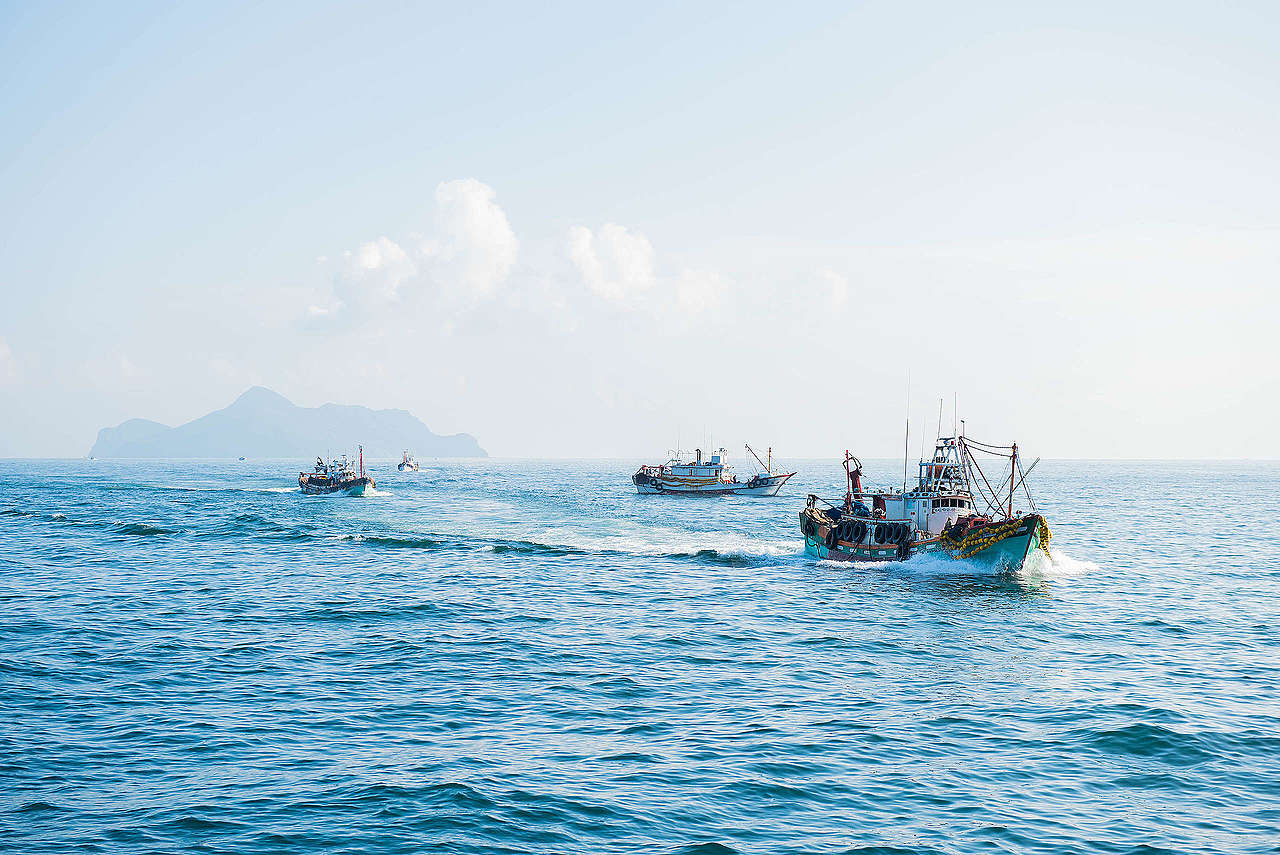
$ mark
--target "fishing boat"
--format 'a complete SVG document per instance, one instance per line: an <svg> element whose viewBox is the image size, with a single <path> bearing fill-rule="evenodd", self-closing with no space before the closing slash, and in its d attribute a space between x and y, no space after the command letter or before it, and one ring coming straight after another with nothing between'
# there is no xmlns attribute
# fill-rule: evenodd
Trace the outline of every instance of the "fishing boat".
<svg viewBox="0 0 1280 855"><path fill-rule="evenodd" d="M413 456L405 449L402 456L402 460L397 466L397 470L402 472L407 471L411 471L415 472L419 471L419 464Z"/></svg>
<svg viewBox="0 0 1280 855"><path fill-rule="evenodd" d="M763 469L743 482L733 472L733 468L725 463L727 456L726 450L721 448L711 453L708 460L704 461L701 449L695 449L693 461L683 460L680 452L674 452L664 465L644 465L631 477L638 493L645 495L725 495L774 496L795 473L776 471L772 466L771 447L768 451L768 461L761 460L750 447L745 446Z"/></svg>
<svg viewBox="0 0 1280 855"><path fill-rule="evenodd" d="M901 562L921 553L962 560L996 571L1019 571L1032 562L1048 558L1051 534L1045 518L1037 512L1025 478L1040 460L1023 469L1016 442L1009 446L993 446L958 435L938 438L932 459L920 461L916 486L898 491L863 491L861 462L846 450L844 463L847 489L843 504L835 505L811 494L799 518L808 554L823 559L852 562ZM1008 471L996 486L980 466L979 456L1007 459ZM1026 497L1027 511L1015 510L1014 499L1020 488Z"/></svg>
<svg viewBox="0 0 1280 855"><path fill-rule="evenodd" d="M326 462L323 458L318 457L313 471L299 473L298 483L303 492L309 494L322 494L343 493L350 496L361 496L376 486L373 478L364 474L362 445L359 449L359 467L358 471L352 467L346 455Z"/></svg>

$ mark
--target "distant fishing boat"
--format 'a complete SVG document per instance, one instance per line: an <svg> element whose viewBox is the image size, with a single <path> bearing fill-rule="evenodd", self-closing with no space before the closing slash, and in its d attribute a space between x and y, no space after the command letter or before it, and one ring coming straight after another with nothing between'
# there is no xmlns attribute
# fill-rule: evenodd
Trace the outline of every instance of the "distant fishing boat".
<svg viewBox="0 0 1280 855"><path fill-rule="evenodd" d="M323 458L318 457L313 472L300 472L298 482L303 492L309 494L330 494L339 492L352 496L361 496L376 486L373 478L365 475L363 465L362 445L359 449L359 468L358 473L351 465L346 455L326 462Z"/></svg>
<svg viewBox="0 0 1280 855"><path fill-rule="evenodd" d="M795 473L776 472L772 466L771 447L768 452L768 462L762 461L750 447L745 446L764 470L741 482L725 462L727 456L725 448L718 449L704 462L701 449L696 449L694 461L683 461L679 452L674 452L667 463L659 465L643 465L631 478L639 494L690 495L729 495L774 496Z"/></svg>
<svg viewBox="0 0 1280 855"><path fill-rule="evenodd" d="M402 460L397 466L398 471L411 471L415 472L419 471L419 464L409 451L405 450L402 456Z"/></svg>
<svg viewBox="0 0 1280 855"><path fill-rule="evenodd" d="M862 464L846 450L845 462L847 490L843 504L836 506L811 494L800 518L807 553L818 558L854 562L902 561L921 553L966 560L995 570L1016 571L1039 555L1048 556L1051 534L1045 518L1036 511L1025 477L1040 460L1023 470L1016 443L1006 447L989 445L960 436L938 438L932 460L920 460L917 484L909 490L864 493L861 482ZM1009 460L1008 473L995 485L981 468L976 453ZM1025 493L1029 513L1014 510L1014 496L1021 489Z"/></svg>

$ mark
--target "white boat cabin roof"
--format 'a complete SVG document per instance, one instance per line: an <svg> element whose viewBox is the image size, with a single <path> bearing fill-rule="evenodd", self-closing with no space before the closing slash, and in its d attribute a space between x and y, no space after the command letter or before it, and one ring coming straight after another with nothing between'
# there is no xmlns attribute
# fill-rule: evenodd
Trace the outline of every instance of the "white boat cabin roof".
<svg viewBox="0 0 1280 855"><path fill-rule="evenodd" d="M679 451L665 464L664 468L674 475L710 475L722 473L727 468L727 452L723 447L710 453L707 459L703 459L702 449L695 449L695 456L693 461L681 460Z"/></svg>

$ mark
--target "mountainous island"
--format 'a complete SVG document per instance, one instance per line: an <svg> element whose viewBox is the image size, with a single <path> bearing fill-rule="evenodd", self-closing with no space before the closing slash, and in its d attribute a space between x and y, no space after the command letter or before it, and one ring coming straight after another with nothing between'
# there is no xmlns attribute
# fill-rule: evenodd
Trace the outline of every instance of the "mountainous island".
<svg viewBox="0 0 1280 855"><path fill-rule="evenodd" d="M354 453L357 444L363 444L366 458L398 458L406 448L418 457L487 457L475 438L467 434L436 435L406 410L374 410L361 406L329 404L314 408L299 407L274 391L253 386L226 407L174 428L150 420L134 419L100 431L89 456L104 458L186 458L299 457L307 461L319 455Z"/></svg>

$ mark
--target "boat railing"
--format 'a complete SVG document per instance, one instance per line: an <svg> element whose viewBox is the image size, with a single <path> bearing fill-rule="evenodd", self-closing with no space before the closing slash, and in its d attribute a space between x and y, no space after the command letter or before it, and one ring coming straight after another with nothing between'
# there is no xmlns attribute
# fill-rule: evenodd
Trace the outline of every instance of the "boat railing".
<svg viewBox="0 0 1280 855"><path fill-rule="evenodd" d="M824 499L814 494L810 494L807 499L806 509L815 510L819 502L833 510L839 511L842 516L847 514L855 518L874 523L908 523L914 525L915 521L910 517L897 518L866 516L856 516L845 509L843 501L837 504ZM901 494L879 494L863 493L854 495L859 496L887 495L894 496Z"/></svg>

